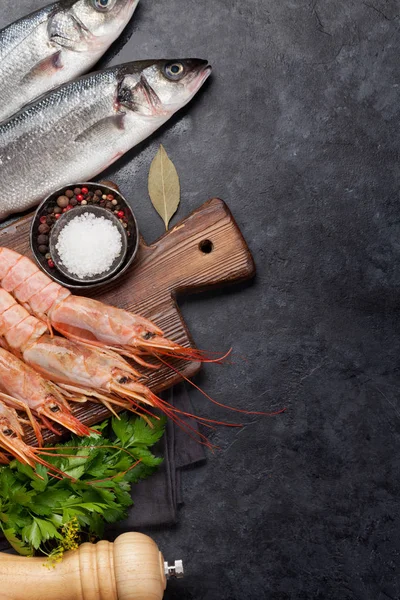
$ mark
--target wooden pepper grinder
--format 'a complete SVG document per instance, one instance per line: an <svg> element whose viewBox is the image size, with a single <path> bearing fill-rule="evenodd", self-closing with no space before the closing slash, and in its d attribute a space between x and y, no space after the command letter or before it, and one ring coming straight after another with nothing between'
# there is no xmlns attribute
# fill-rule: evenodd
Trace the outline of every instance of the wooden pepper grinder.
<svg viewBox="0 0 400 600"><path fill-rule="evenodd" d="M26 558L0 553L0 600L162 600L166 586L167 579L172 576L183 577L182 561L176 561L174 566L170 566L165 561L155 542L147 536L136 533L128 533L120 536L114 544L104 541L94 544L84 543L78 550L66 553L62 561L54 568L48 568L44 563L43 558Z"/></svg>

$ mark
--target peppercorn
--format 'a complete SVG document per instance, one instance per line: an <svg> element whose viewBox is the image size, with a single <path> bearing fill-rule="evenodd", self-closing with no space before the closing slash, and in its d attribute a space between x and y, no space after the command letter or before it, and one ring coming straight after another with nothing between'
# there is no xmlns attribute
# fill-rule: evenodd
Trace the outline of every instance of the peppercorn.
<svg viewBox="0 0 400 600"><path fill-rule="evenodd" d="M51 259L51 255L52 254L48 253L45 255L45 259L47 260Z"/></svg>
<svg viewBox="0 0 400 600"><path fill-rule="evenodd" d="M52 259L49 259L48 261L48 265L51 269L55 267L55 265Z"/></svg>
<svg viewBox="0 0 400 600"><path fill-rule="evenodd" d="M39 245L38 249L41 254L45 255L48 251L48 247L44 245Z"/></svg>
<svg viewBox="0 0 400 600"><path fill-rule="evenodd" d="M46 223L44 223L39 226L38 230L40 234L47 234L50 230L50 228L48 224Z"/></svg>
<svg viewBox="0 0 400 600"><path fill-rule="evenodd" d="M46 219L46 223L50 226L52 225L53 221L53 216L49 215Z"/></svg>
<svg viewBox="0 0 400 600"><path fill-rule="evenodd" d="M64 208L68 206L69 202L69 198L66 196L60 196L57 200L57 204L59 207Z"/></svg>
<svg viewBox="0 0 400 600"><path fill-rule="evenodd" d="M38 236L37 241L39 245L47 245L49 240L49 237L46 235L42 234Z"/></svg>
<svg viewBox="0 0 400 600"><path fill-rule="evenodd" d="M48 206L50 207L47 208L47 213L50 214L53 212L53 207Z"/></svg>
<svg viewBox="0 0 400 600"><path fill-rule="evenodd" d="M42 216L41 218L40 216L40 223L42 224L46 223L47 219L47 217L46 216Z"/></svg>
<svg viewBox="0 0 400 600"><path fill-rule="evenodd" d="M77 194L76 197L77 200L80 204L84 199L84 198L82 194Z"/></svg>
<svg viewBox="0 0 400 600"><path fill-rule="evenodd" d="M94 192L90 191L89 190L88 195L90 198L93 198L94 194L95 196Z"/></svg>
<svg viewBox="0 0 400 600"><path fill-rule="evenodd" d="M77 196L81 194L81 188L75 188L74 191L74 195Z"/></svg>
<svg viewBox="0 0 400 600"><path fill-rule="evenodd" d="M100 200L99 196L94 195L92 199L92 200L94 204L98 204Z"/></svg>
<svg viewBox="0 0 400 600"><path fill-rule="evenodd" d="M118 216L121 220L125 215L124 210L123 212L122 210L118 212Z"/></svg>
<svg viewBox="0 0 400 600"><path fill-rule="evenodd" d="M61 214L55 214L56 221L57 220L61 217Z"/></svg>
<svg viewBox="0 0 400 600"><path fill-rule="evenodd" d="M98 189L98 190L95 191L95 195L101 197L103 195L102 191Z"/></svg>
<svg viewBox="0 0 400 600"><path fill-rule="evenodd" d="M73 208L74 207L78 204L78 202L75 196L70 199L70 204Z"/></svg>
<svg viewBox="0 0 400 600"><path fill-rule="evenodd" d="M81 203L81 205L87 205L88 204L87 200L82 200Z"/></svg>
<svg viewBox="0 0 400 600"><path fill-rule="evenodd" d="M87 195L89 190L87 189L89 188L83 187L81 191L81 192L83 195Z"/></svg>
<svg viewBox="0 0 400 600"><path fill-rule="evenodd" d="M110 202L106 202L106 205L105 205L107 209L112 209L113 207L112 203Z"/></svg>
<svg viewBox="0 0 400 600"><path fill-rule="evenodd" d="M74 192L72 190L68 190L65 192L65 196L70 199L74 196Z"/></svg>
<svg viewBox="0 0 400 600"><path fill-rule="evenodd" d="M115 198L111 201L113 206L115 206L119 203L118 202Z"/></svg>
<svg viewBox="0 0 400 600"><path fill-rule="evenodd" d="M56 216L56 214L60 214L62 211L62 209L60 207L56 206L55 208L54 206L53 212Z"/></svg>

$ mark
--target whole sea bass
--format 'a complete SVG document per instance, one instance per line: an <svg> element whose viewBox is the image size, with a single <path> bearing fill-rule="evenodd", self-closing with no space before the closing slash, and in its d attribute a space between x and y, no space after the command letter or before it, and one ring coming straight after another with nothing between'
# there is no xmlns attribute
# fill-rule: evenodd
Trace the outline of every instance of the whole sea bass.
<svg viewBox="0 0 400 600"><path fill-rule="evenodd" d="M23 106L50 90L87 72L91 68L118 37L129 21L137 5L139 0L60 0L17 21L0 31L0 122L12 115Z"/></svg>
<svg viewBox="0 0 400 600"><path fill-rule="evenodd" d="M0 197L0 220L12 213L25 210L35 205L56 189L75 182L89 181L134 146L149 136L192 99L211 73L211 68L206 61L197 59L134 62L90 74L50 92L0 126L0 180L2 189L7 191Z"/></svg>

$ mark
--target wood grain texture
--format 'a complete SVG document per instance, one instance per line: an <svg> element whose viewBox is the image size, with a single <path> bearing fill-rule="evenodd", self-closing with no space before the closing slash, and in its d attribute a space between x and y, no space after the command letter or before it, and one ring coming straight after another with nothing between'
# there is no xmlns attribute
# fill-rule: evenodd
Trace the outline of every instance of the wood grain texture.
<svg viewBox="0 0 400 600"><path fill-rule="evenodd" d="M141 239L140 248L135 262L123 278L88 295L102 301L139 314L153 321L165 332L166 336L184 346L195 346L178 307L176 299L178 294L198 292L213 287L248 279L255 275L255 267L253 259L245 241L227 205L221 199L211 199L150 246ZM32 258L29 246L29 231L32 215L28 215L16 222L0 230L0 246L6 246ZM148 371L146 383L156 394L179 382L180 378L176 373L165 367L156 372ZM110 415L107 409L96 404L89 403L75 407L73 413L86 425L94 425ZM174 367L178 369L187 377L192 377L200 368L200 364L174 360ZM58 440L53 434L46 433L45 438L50 444ZM34 443L33 435L27 434L27 442Z"/></svg>
<svg viewBox="0 0 400 600"><path fill-rule="evenodd" d="M55 569L46 567L43 558L27 558L4 554L0 554L0 577L2 588L0 594L1 600L77 600L162 600L166 586L166 580L164 572L164 559L154 541L145 535L137 533L128 533L118 537L114 544L104 541L94 544L84 543L78 550L66 553L61 563L57 564Z"/></svg>

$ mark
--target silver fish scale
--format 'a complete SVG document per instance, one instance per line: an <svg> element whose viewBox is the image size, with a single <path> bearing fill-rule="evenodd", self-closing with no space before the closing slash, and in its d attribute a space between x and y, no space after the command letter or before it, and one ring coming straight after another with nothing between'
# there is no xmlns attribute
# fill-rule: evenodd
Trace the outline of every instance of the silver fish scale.
<svg viewBox="0 0 400 600"><path fill-rule="evenodd" d="M49 94L0 126L0 179L3 189L7 189L7 194L2 196L0 207L0 219L35 205L54 190L75 181L89 180L103 170L119 156L153 132L157 127L150 124L141 127L140 118L131 110L125 118L123 112L118 112L115 107L118 82L121 71L118 67L91 75L66 85ZM123 118L129 119L129 127L123 128ZM140 78L138 74L132 76Z"/></svg>
<svg viewBox="0 0 400 600"><path fill-rule="evenodd" d="M38 26L47 21L48 17L59 5L57 2L41 9L40 10L13 23L0 31L0 60L2 60L9 54L31 34Z"/></svg>
<svg viewBox="0 0 400 600"><path fill-rule="evenodd" d="M0 221L12 213L25 210L37 204L52 192L75 182L89 181L112 164L121 156L155 132L178 110L189 102L210 74L212 68L203 60L186 59L188 74L178 87L165 76L166 61L141 61L129 63L91 74L64 85L40 98L0 126L0 176L3 192L0 202Z"/></svg>
<svg viewBox="0 0 400 600"><path fill-rule="evenodd" d="M0 31L0 122L10 117L23 107L46 92L74 79L91 69L123 29L135 9L135 5L131 4L131 9L120 13L109 13L107 33L97 35L102 29L97 18L98 12L93 8L87 15L87 21L81 28L73 13L78 4L77 0L61 0L41 9L19 20Z"/></svg>
<svg viewBox="0 0 400 600"><path fill-rule="evenodd" d="M38 80L33 77L29 78L29 74L38 64L54 55L56 50L49 42L47 30L48 18L58 6L58 2L14 23L0 32L0 80L2 84L0 88L0 120L8 117L26 103L48 89L48 84L43 74Z"/></svg>

